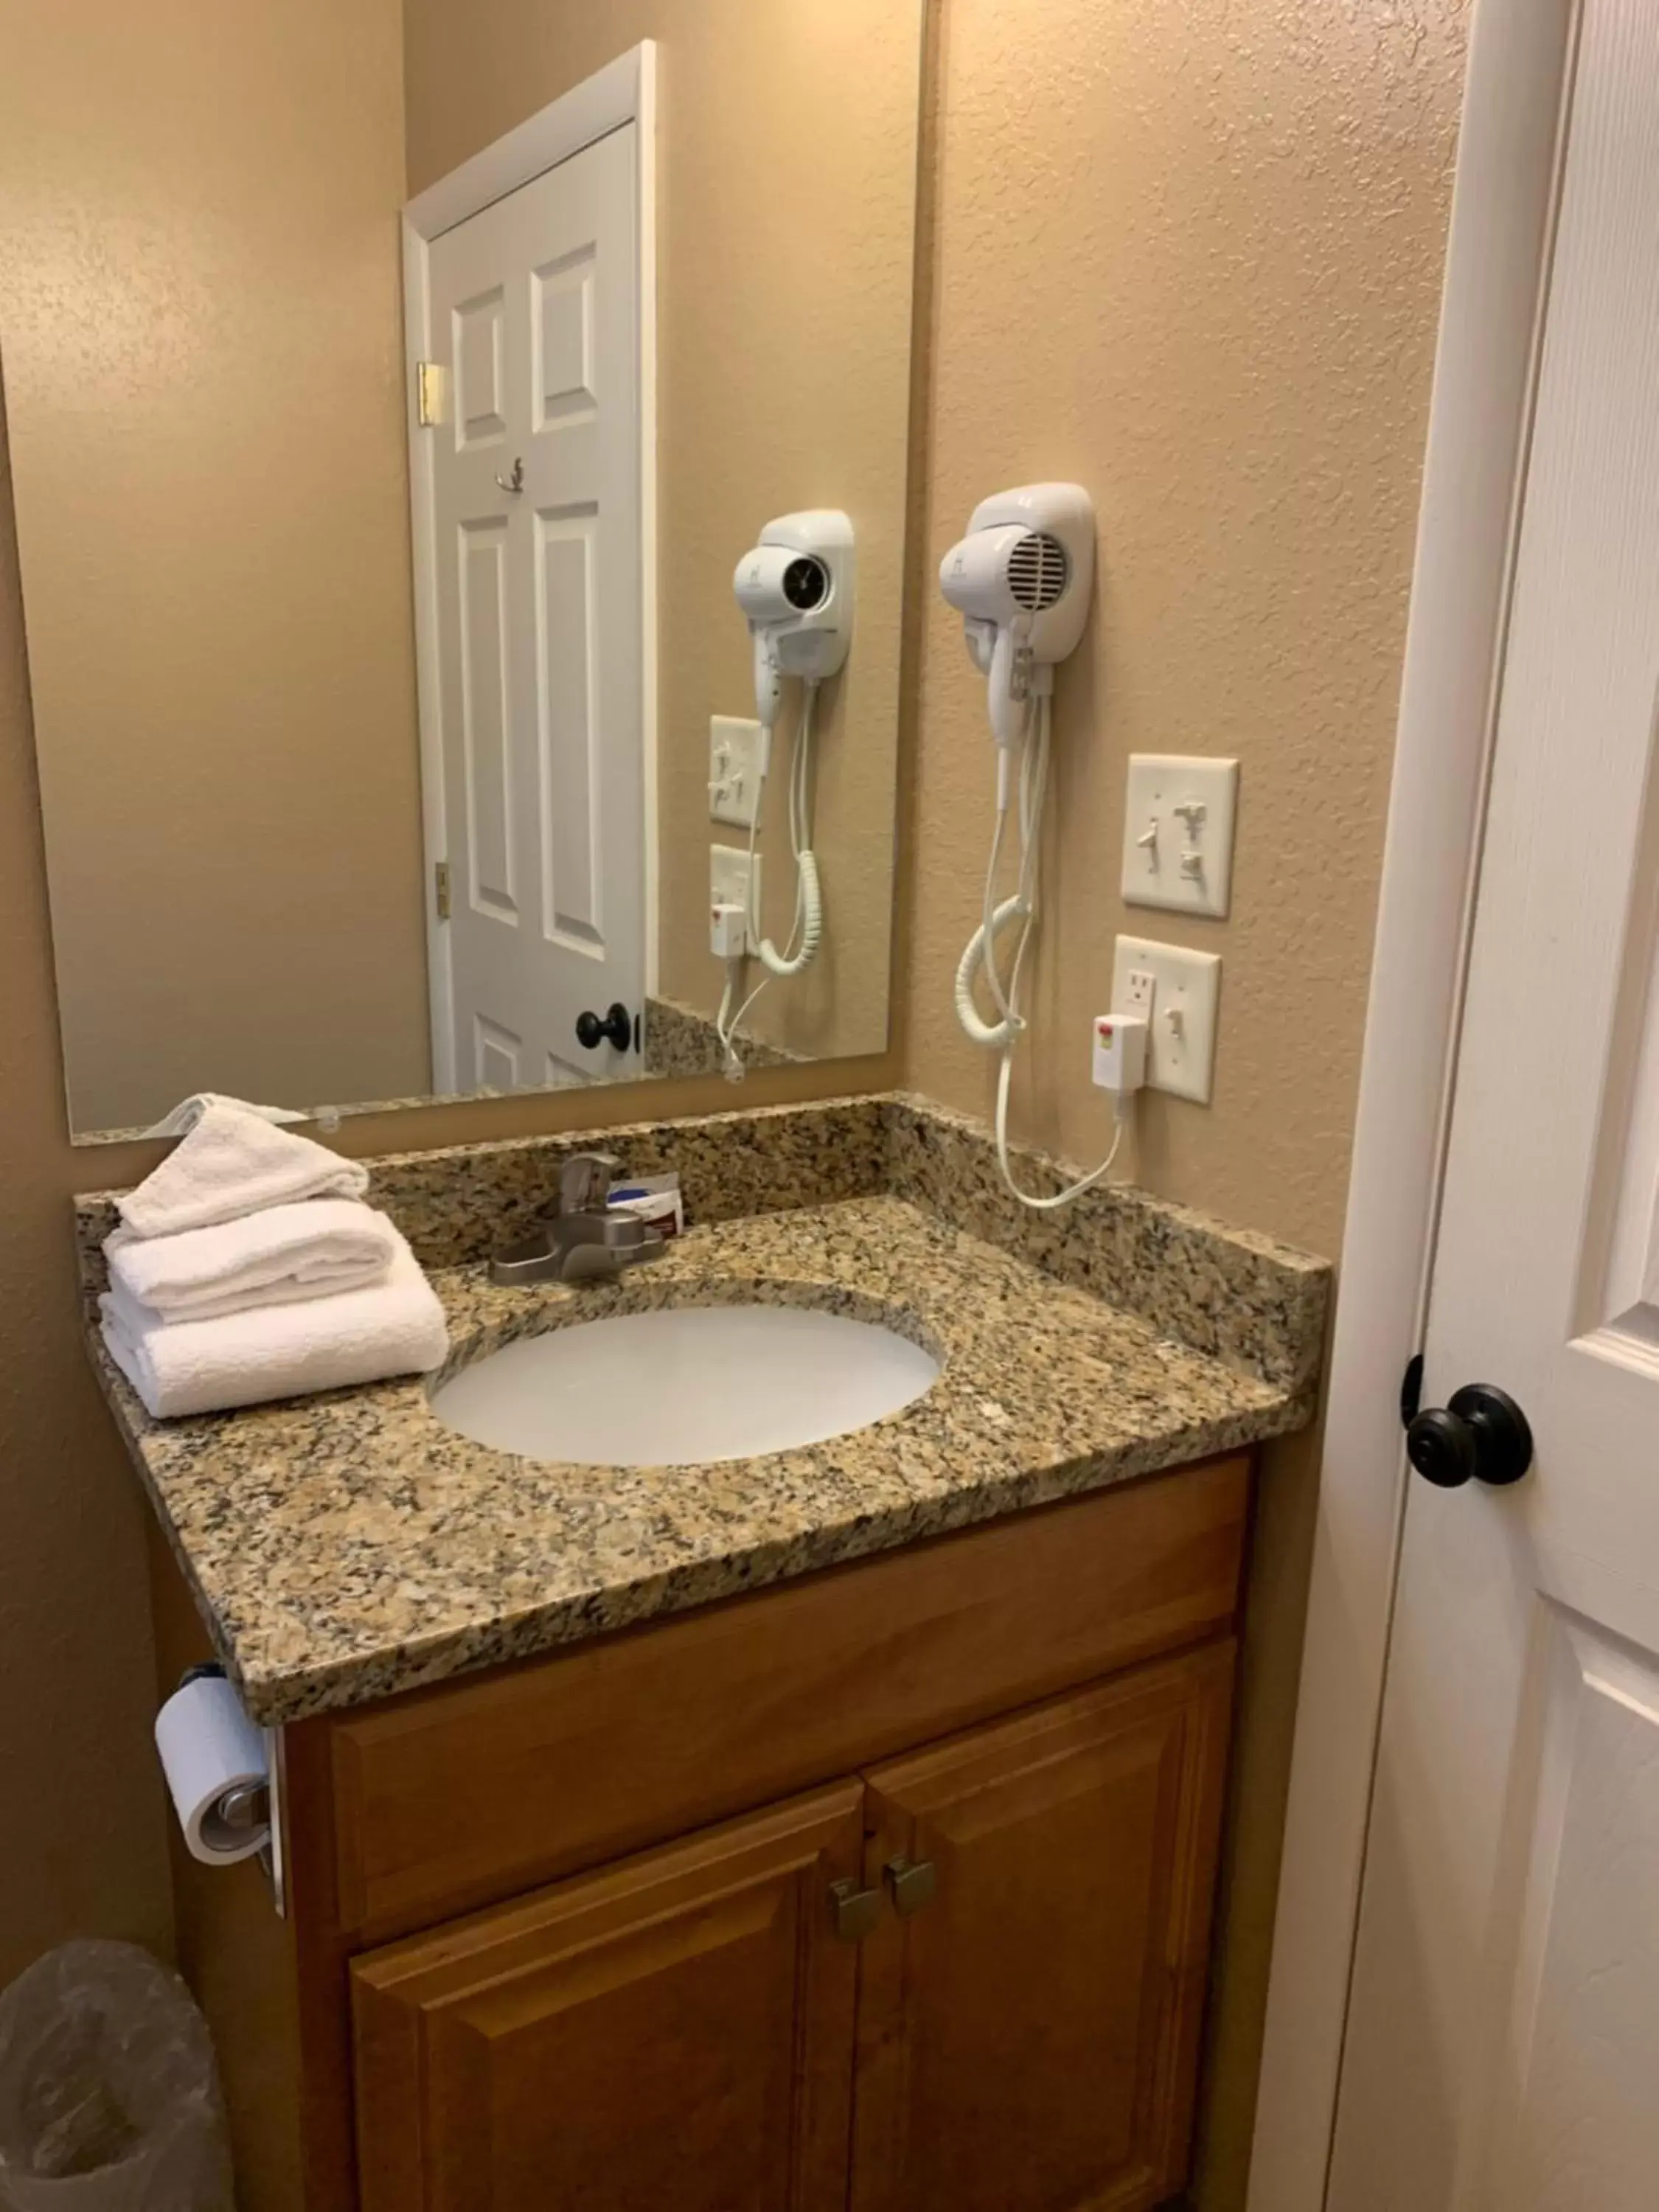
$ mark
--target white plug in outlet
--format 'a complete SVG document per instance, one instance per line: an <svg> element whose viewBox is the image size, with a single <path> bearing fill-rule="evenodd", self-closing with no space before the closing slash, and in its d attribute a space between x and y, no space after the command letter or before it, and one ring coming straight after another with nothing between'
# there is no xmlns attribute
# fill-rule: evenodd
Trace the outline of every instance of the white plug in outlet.
<svg viewBox="0 0 1659 2212"><path fill-rule="evenodd" d="M1121 935L1116 940L1111 1003L1115 1011L1145 1016L1148 1020L1146 1085L1207 1104L1212 1093L1220 966L1218 956Z"/></svg>

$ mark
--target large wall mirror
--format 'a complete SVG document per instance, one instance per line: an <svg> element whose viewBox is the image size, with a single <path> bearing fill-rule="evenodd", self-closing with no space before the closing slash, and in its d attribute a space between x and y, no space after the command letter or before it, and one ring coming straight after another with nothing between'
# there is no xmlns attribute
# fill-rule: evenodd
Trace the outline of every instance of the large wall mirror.
<svg viewBox="0 0 1659 2212"><path fill-rule="evenodd" d="M923 0L64 0L12 14L0 76L0 334L71 1128L81 1138L144 1128L202 1089L301 1109L606 1082L879 1052L887 1038Z"/></svg>

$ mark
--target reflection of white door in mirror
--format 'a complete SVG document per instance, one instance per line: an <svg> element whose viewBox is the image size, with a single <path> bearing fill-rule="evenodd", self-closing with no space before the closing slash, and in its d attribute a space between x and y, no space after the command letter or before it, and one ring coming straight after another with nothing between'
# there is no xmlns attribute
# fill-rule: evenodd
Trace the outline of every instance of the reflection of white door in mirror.
<svg viewBox="0 0 1659 2212"><path fill-rule="evenodd" d="M634 1032L584 1045L577 1021L621 1004L632 1023L646 992L646 738L643 682L641 414L641 277L635 124L627 124L445 232L427 249L427 356L441 371L441 419L421 438L429 501L416 500L416 561L429 564L416 617L436 629L421 642L436 676L435 699L449 920L434 933L434 1067L439 1091L532 1088L623 1077L638 1071ZM432 526L421 547L422 505Z"/></svg>

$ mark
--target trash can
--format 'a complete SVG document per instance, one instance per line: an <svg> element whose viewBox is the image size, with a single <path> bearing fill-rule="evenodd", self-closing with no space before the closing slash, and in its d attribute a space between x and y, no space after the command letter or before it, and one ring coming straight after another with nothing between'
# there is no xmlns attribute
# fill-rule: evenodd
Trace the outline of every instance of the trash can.
<svg viewBox="0 0 1659 2212"><path fill-rule="evenodd" d="M0 1995L0 2204L9 2212L234 2212L228 2139L210 2032L183 1982L140 1948L118 1942L73 1942L42 1957Z"/></svg>

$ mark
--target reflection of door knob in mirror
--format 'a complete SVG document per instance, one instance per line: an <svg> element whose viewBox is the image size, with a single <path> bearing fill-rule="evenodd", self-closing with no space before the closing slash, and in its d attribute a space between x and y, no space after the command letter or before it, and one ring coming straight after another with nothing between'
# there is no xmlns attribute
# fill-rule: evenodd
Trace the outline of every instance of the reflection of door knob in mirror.
<svg viewBox="0 0 1659 2212"><path fill-rule="evenodd" d="M612 1003L603 1018L591 1011L584 1011L577 1016L574 1025L577 1040L585 1049L592 1050L607 1040L618 1051L629 1050L633 1040L633 1023L627 1006L618 1000Z"/></svg>
<svg viewBox="0 0 1659 2212"><path fill-rule="evenodd" d="M1495 1487L1519 1481L1533 1462L1533 1438L1525 1416L1515 1401L1498 1387L1477 1382L1454 1392L1447 1407L1419 1411L1407 1427L1407 1455L1415 1470L1440 1488L1459 1487L1475 1479Z"/></svg>

